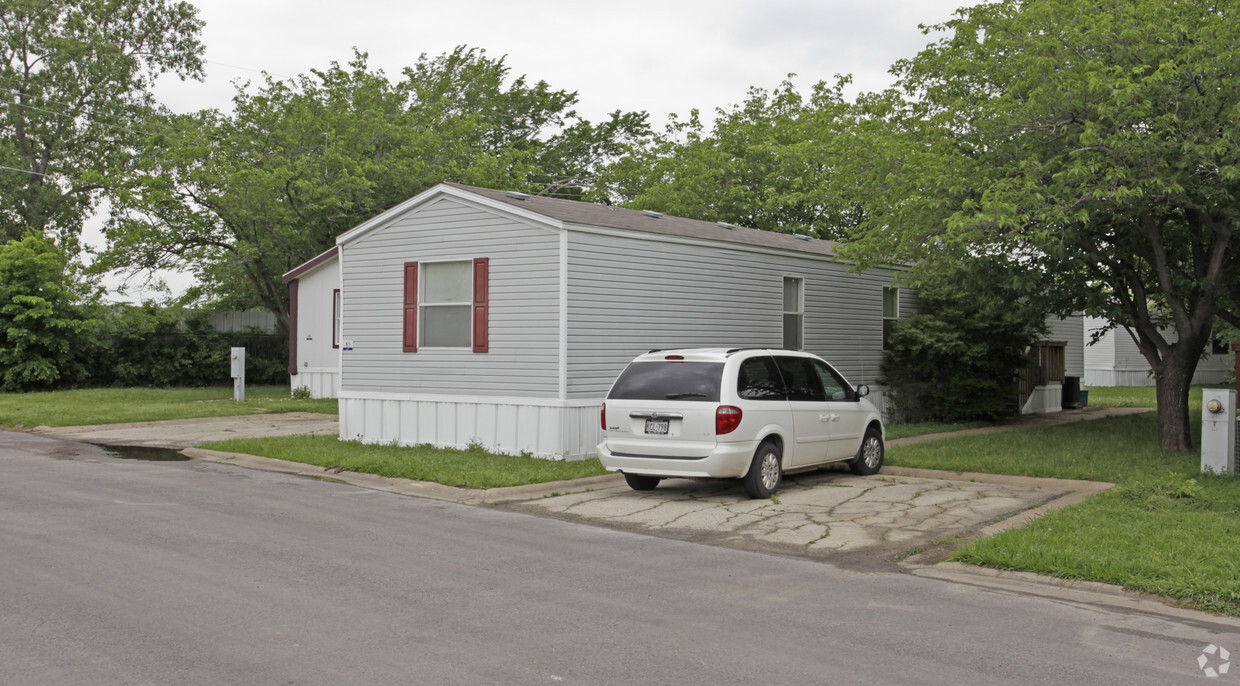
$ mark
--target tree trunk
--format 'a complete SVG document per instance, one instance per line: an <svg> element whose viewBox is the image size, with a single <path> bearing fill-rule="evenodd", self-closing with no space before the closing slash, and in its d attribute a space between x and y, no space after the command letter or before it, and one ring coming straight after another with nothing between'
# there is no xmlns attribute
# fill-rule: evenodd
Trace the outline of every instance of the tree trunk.
<svg viewBox="0 0 1240 686"><path fill-rule="evenodd" d="M1157 421L1157 435L1161 447L1168 450L1187 451L1193 449L1188 402L1191 382L1197 362L1196 358L1182 359L1183 355L1176 354L1167 356L1156 375Z"/></svg>

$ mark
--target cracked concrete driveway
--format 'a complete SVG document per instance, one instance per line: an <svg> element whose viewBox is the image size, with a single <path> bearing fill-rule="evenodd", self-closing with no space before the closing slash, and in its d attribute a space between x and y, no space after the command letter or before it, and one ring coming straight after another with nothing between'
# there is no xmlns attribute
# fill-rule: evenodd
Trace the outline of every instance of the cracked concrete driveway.
<svg viewBox="0 0 1240 686"><path fill-rule="evenodd" d="M1002 521L1022 522L1044 510L1050 503L1075 502L1110 486L1091 482L982 475L941 478L951 474L888 467L876 476L860 477L845 471L826 470L788 477L774 499L749 500L738 482L667 478L655 491L635 492L621 482L585 491L503 504L508 509L692 541L804 557L830 559L831 563L866 569L889 568L895 560L920 556L934 559L934 549L956 537L967 536Z"/></svg>

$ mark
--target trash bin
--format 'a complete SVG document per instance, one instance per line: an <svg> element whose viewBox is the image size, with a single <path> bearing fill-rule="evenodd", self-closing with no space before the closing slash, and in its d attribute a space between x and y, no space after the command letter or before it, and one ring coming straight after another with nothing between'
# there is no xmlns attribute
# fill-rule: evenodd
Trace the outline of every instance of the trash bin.
<svg viewBox="0 0 1240 686"><path fill-rule="evenodd" d="M1086 389L1081 389L1079 392L1079 404L1081 408L1088 407L1088 397L1089 391Z"/></svg>
<svg viewBox="0 0 1240 686"><path fill-rule="evenodd" d="M1063 381L1062 388L1061 405L1062 409L1075 409L1081 406L1079 394L1080 394L1080 377L1070 376L1065 376Z"/></svg>

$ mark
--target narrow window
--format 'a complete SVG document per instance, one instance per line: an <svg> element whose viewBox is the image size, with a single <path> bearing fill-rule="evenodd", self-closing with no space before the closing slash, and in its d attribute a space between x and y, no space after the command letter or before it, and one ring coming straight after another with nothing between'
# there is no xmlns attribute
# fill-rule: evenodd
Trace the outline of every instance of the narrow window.
<svg viewBox="0 0 1240 686"><path fill-rule="evenodd" d="M339 342L341 338L341 289L333 289L333 296L332 334L332 348L339 348Z"/></svg>
<svg viewBox="0 0 1240 686"><path fill-rule="evenodd" d="M785 277L783 281L783 345L784 349L799 350L803 349L803 322L804 318L803 303L803 278Z"/></svg>
<svg viewBox="0 0 1240 686"><path fill-rule="evenodd" d="M883 292L883 332L882 349L885 350L889 349L890 341L895 322L899 319L899 288L895 287L884 287Z"/></svg>

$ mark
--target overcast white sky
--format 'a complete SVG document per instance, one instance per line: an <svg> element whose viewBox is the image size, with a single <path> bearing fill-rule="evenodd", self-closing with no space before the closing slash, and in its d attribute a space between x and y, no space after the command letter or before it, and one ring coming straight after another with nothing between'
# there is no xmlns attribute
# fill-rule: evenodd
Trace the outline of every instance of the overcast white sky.
<svg viewBox="0 0 1240 686"><path fill-rule="evenodd" d="M646 110L655 129L661 129L670 113L685 115L695 106L708 116L717 108L741 102L750 86L773 89L790 73L798 74L793 82L804 92L814 83L845 73L854 75L855 92L883 89L892 82L888 69L895 60L914 55L930 40L917 26L946 21L957 7L976 3L965 0L634 0L619 3L590 1L452 0L439 3L387 0L194 0L202 20L207 76L204 83L162 79L155 94L166 105L181 112L213 107L230 112L235 80L259 82L262 70L282 79L350 59L354 47L370 54L370 65L396 77L422 53L435 57L460 45L482 48L492 57L504 56L512 74L547 81L552 88L579 92L578 113L596 123L613 110ZM168 278L175 290L189 285L184 278ZM85 237L99 243L97 231Z"/></svg>
<svg viewBox="0 0 1240 686"><path fill-rule="evenodd" d="M928 41L917 25L942 22L968 0L633 0L627 2L484 0L460 0L438 3L385 0L197 0L208 73L205 83L165 80L157 95L176 111L212 107L228 110L235 79L258 79L260 70L284 78L350 59L353 46L370 54L371 64L394 76L424 53L435 57L460 45L483 48L493 57L505 56L513 74L546 81L554 88L579 92L581 114L594 122L616 109L649 111L654 125L661 127L670 112L685 114L695 106L707 112L743 99L748 86L774 87L790 72L802 88L840 73L852 73L860 90L876 90L891 84L887 70L896 59L913 55Z"/></svg>

